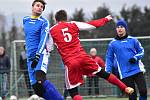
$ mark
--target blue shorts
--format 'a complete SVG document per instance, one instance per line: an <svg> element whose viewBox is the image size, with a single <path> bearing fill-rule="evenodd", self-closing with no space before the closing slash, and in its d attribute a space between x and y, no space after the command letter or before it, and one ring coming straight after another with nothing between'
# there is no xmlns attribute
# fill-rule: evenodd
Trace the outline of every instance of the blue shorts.
<svg viewBox="0 0 150 100"><path fill-rule="evenodd" d="M31 68L32 60L28 60L27 62L28 66L28 71L31 85L35 84L37 81L35 75L35 71L37 70L41 70L46 73L47 73L48 67L48 57L49 57L48 53L44 53L46 54L41 54L40 57L39 61L36 67L37 68L32 69L34 68Z"/></svg>

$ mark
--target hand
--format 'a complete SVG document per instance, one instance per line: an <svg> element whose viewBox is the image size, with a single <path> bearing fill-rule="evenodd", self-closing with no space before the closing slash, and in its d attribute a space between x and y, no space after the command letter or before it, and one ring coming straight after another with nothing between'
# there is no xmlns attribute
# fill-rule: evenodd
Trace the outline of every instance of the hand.
<svg viewBox="0 0 150 100"><path fill-rule="evenodd" d="M130 58L129 61L131 64L135 64L137 60L134 58Z"/></svg>
<svg viewBox="0 0 150 100"><path fill-rule="evenodd" d="M31 67L32 68L36 68L37 65L39 61L40 56L41 55L37 54L36 55L32 62Z"/></svg>
<svg viewBox="0 0 150 100"><path fill-rule="evenodd" d="M111 15L109 15L104 18L107 18L109 21L113 19Z"/></svg>
<svg viewBox="0 0 150 100"><path fill-rule="evenodd" d="M125 88L125 92L130 95L134 92L134 89L130 87L126 87L128 88Z"/></svg>

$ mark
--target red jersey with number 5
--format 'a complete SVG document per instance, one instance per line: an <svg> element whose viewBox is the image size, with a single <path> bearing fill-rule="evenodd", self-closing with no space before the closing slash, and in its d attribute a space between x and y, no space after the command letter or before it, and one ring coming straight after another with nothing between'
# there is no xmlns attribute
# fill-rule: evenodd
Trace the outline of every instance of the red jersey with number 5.
<svg viewBox="0 0 150 100"><path fill-rule="evenodd" d="M103 18L101 19L95 20L88 22L77 22L73 21L69 22L60 22L52 27L50 30L50 33L59 52L64 62L66 62L77 57L78 55L82 54L86 54L84 50L83 49L83 48L80 43L79 37L78 34L79 36L79 31L82 30L86 30L93 29L97 27L103 26L107 21L108 23L108 19L107 18Z"/></svg>

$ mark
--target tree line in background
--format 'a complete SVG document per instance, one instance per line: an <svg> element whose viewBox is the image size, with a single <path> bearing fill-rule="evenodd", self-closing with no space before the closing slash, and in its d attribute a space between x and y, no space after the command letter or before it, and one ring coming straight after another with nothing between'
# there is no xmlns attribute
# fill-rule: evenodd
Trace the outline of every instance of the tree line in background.
<svg viewBox="0 0 150 100"><path fill-rule="evenodd" d="M144 9L142 9L136 5L131 6L133 7L127 8L125 7L127 6L123 6L118 15L114 15L109 8L104 3L104 5L97 8L96 11L92 12L92 17L90 18L86 18L84 11L81 7L81 9L75 9L74 13L72 15L69 19L70 20L79 21L83 21L83 22L95 19L102 18L110 14L113 15L114 19L115 19L104 26L96 29L95 30L85 31L81 31L80 38L108 38L113 37L116 35L115 28L115 21L119 19L123 19L127 21L128 25L129 33L130 34L134 36L149 36L150 34L150 7L144 7ZM15 19L13 19L12 24L10 31L6 32L5 32L4 28L5 30L6 19L4 15L0 14L0 45L4 46L6 48L10 48L11 43L13 40L20 39L24 39L23 31L22 28L16 26ZM50 12L49 16L48 14L48 19L52 26L53 25L55 24L54 16L53 12Z"/></svg>
<svg viewBox="0 0 150 100"><path fill-rule="evenodd" d="M136 5L134 5L130 8L126 8L126 6L123 6L121 10L119 15L114 15L106 5L105 4L102 6L98 7L96 11L92 13L92 17L91 18L87 18L86 19L85 14L82 8L80 9L75 9L74 13L73 14L69 19L70 20L78 21L82 21L84 22L90 20L101 18L102 18L110 14L113 15L113 16L115 20L114 20L110 22L104 26L96 29L97 30L85 31L81 31L80 38L97 38L114 37L116 35L115 28L115 21L119 19L125 19L123 20L127 21L129 31L128 33L134 36L149 36L150 34L150 8L148 7L144 7L144 8L142 11L141 8ZM52 11L49 15L49 20L52 26L53 25L55 24L53 12Z"/></svg>

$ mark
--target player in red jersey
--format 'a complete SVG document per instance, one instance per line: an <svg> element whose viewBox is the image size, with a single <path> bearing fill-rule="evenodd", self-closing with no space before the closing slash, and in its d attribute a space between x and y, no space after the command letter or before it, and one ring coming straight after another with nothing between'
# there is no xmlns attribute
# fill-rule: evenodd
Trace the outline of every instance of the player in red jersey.
<svg viewBox="0 0 150 100"><path fill-rule="evenodd" d="M81 30L85 30L92 29L102 26L106 23L110 21L113 18L109 15L104 18L87 22L74 22L76 21L67 22L67 15L66 11L62 10L61 10L56 13L55 18L58 23L50 29L50 34L51 34L53 39L62 58L65 65L65 79L66 87L68 90L70 94L70 95L73 99L74 100L82 100L82 97L79 95L77 87L82 84L83 84L83 80L82 76L85 75L91 74L91 73L96 75L107 80L109 82L113 84L118 86L121 89L127 93L130 94L134 91L132 88L128 87L112 74L106 72L86 53L80 43L79 36L78 37L80 29Z"/></svg>

